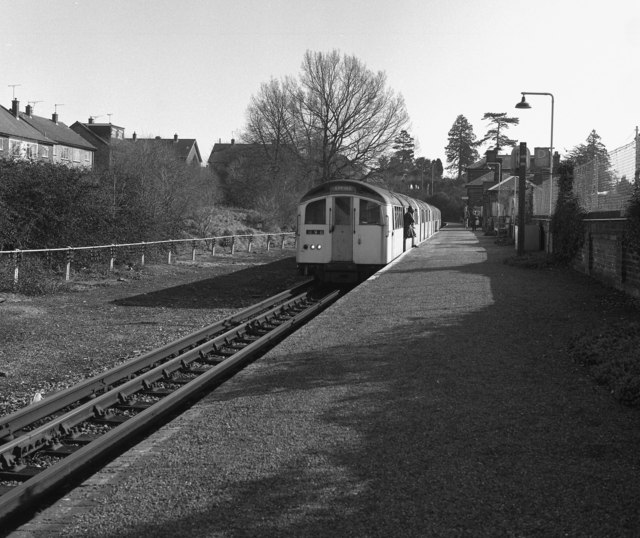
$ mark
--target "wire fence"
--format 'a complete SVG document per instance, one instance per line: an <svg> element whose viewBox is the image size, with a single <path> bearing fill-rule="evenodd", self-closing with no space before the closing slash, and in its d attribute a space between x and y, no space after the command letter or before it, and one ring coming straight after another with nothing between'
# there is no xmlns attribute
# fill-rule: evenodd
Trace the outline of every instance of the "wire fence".
<svg viewBox="0 0 640 538"><path fill-rule="evenodd" d="M251 252L256 249L270 250L274 248L285 249L289 248L296 249L296 236L294 232L284 232L276 234L261 234L239 235L146 242L79 247L0 251L0 289L16 289L25 279L40 278L44 275L56 275L61 279L70 280L74 274L91 271L96 272L114 272L117 266L140 267L148 263L174 263L178 261L195 262L216 255L233 255L237 251Z"/></svg>
<svg viewBox="0 0 640 538"><path fill-rule="evenodd" d="M539 185L533 186L533 214L538 215L551 215L555 209L558 192L558 180L555 176L552 181L549 177Z"/></svg>
<svg viewBox="0 0 640 538"><path fill-rule="evenodd" d="M624 216L629 201L633 193L636 175L640 167L640 147L637 135L633 141L579 166L574 168L573 191L577 196L581 205L588 213L609 212L617 212L620 216ZM534 215L551 216L555 210L559 190L558 177L551 179L547 177L541 183L534 186L533 191L532 207Z"/></svg>
<svg viewBox="0 0 640 538"><path fill-rule="evenodd" d="M609 152L607 156L602 156L574 168L574 176L573 189L582 207L588 212L620 212L621 217L625 212L626 208L633 193L635 176L638 168L638 147L637 138L630 143Z"/></svg>

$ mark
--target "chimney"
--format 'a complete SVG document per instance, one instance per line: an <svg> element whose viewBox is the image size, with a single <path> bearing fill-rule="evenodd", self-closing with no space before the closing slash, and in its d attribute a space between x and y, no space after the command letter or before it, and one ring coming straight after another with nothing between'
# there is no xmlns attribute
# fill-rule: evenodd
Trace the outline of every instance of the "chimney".
<svg viewBox="0 0 640 538"><path fill-rule="evenodd" d="M155 136L156 141L157 140L161 140L162 139L161 136Z"/></svg>
<svg viewBox="0 0 640 538"><path fill-rule="evenodd" d="M486 157L486 162L488 163L497 162L497 159L498 149L490 149L485 152Z"/></svg>
<svg viewBox="0 0 640 538"><path fill-rule="evenodd" d="M133 132L132 138L134 142L137 140L137 136L136 132Z"/></svg>
<svg viewBox="0 0 640 538"><path fill-rule="evenodd" d="M52 115L52 123L53 121L56 125L58 122L58 116L57 112L54 112Z"/></svg>
<svg viewBox="0 0 640 538"><path fill-rule="evenodd" d="M32 115L33 108L32 107L29 103L25 108L25 112L27 115L27 116L31 117Z"/></svg>
<svg viewBox="0 0 640 538"><path fill-rule="evenodd" d="M17 118L19 118L19 102L15 97L12 101L12 114Z"/></svg>
<svg viewBox="0 0 640 538"><path fill-rule="evenodd" d="M178 134L176 133L173 138L174 143L177 143L178 141Z"/></svg>
<svg viewBox="0 0 640 538"><path fill-rule="evenodd" d="M94 118L91 116L90 115L88 122L89 124L93 124L94 122Z"/></svg>
<svg viewBox="0 0 640 538"><path fill-rule="evenodd" d="M234 145L235 143L235 139L232 138L231 141L231 145Z"/></svg>

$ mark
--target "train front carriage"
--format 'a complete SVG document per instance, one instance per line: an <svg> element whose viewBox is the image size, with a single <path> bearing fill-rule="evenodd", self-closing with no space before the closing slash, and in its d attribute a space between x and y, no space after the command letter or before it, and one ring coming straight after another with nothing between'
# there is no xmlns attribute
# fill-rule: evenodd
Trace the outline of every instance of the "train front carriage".
<svg viewBox="0 0 640 538"><path fill-rule="evenodd" d="M414 202L416 209L427 204L391 192L377 186L356 181L339 180L324 183L310 190L300 201L298 213L297 264L301 273L312 275L325 282L346 283L357 282L373 274L403 252L406 246L403 230L403 210Z"/></svg>

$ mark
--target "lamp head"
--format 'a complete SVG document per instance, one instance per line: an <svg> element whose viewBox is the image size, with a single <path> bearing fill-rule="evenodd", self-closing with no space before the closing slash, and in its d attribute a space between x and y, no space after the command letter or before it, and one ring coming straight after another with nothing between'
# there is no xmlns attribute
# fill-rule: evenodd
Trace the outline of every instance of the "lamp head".
<svg viewBox="0 0 640 538"><path fill-rule="evenodd" d="M524 94L523 93L521 101L515 105L515 108L520 109L530 109L531 107L528 102L526 102Z"/></svg>

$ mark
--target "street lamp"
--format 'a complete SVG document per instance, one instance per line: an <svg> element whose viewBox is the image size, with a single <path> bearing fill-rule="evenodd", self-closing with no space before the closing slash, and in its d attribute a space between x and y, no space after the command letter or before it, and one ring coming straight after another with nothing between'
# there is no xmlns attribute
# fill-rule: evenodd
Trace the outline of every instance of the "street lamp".
<svg viewBox="0 0 640 538"><path fill-rule="evenodd" d="M549 171L550 189L549 194L550 198L549 211L549 215L551 218L553 206L553 142L554 120L554 98L553 94L544 92L521 92L522 98L520 102L515 105L515 108L520 109L530 109L531 107L529 103L525 100L525 95L545 95L551 97L551 126L550 149L550 156Z"/></svg>

